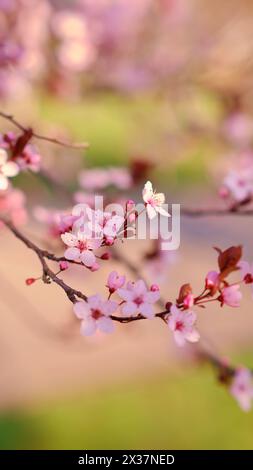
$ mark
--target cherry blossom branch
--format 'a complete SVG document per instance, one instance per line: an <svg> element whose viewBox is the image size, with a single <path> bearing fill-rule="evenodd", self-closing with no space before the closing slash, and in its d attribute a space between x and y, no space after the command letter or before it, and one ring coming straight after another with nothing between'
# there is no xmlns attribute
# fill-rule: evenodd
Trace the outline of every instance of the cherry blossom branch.
<svg viewBox="0 0 253 470"><path fill-rule="evenodd" d="M250 408L250 403L253 391L251 384L252 380L253 371L245 368L237 368L231 365L225 360L210 352L207 347L202 345L195 351L195 355L198 360L206 361L216 368L218 380L230 389L231 394L236 398L240 406L247 412ZM59 262L64 257L58 257L40 248L25 236L15 227L13 223L1 218L0 219L7 228L22 242L37 255L41 264L43 273L40 279L47 284L54 281L65 293L74 306L75 313L78 314L78 309L82 308L90 302L92 297L88 297L83 293L66 284L63 280L58 277L58 273L53 272L47 264L46 259ZM220 274L225 276L236 268L236 251L240 251L240 247L233 247L223 252L220 251L219 260ZM147 319L141 313L136 316L125 316L110 315L110 321L115 321L121 323L127 323ZM170 320L170 315L173 314L173 306L171 302L167 302L164 309L153 317L160 318L167 324ZM138 279L140 275L138 268L127 259L114 252L116 259L126 265L135 275ZM203 302L208 302L214 293L207 293L205 288L203 292L193 299L193 303L201 307ZM179 297L176 302L177 308L184 311L185 306L181 299L182 295L187 291L189 285L183 285L180 290ZM216 300L220 301L222 306L222 301L218 297L210 300ZM161 299L159 304L164 305L164 303ZM230 252L229 259L226 255ZM109 294L109 301L111 294ZM225 280L223 282L227 284Z"/></svg>
<svg viewBox="0 0 253 470"><path fill-rule="evenodd" d="M41 140L45 141L65 147L69 148L78 149L85 149L89 147L89 145L87 142L77 143L66 142L58 139L56 138L46 136L39 134L29 127L25 127L10 114L8 114L2 111L0 111L0 116L10 122L25 134L27 134L31 137Z"/></svg>

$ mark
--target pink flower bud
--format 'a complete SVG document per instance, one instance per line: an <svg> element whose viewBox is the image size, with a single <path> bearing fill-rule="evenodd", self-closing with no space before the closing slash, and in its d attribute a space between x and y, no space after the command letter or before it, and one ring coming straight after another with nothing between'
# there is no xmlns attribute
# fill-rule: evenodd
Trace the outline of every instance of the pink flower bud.
<svg viewBox="0 0 253 470"><path fill-rule="evenodd" d="M191 308L193 306L194 302L194 297L192 293L190 293L186 295L183 301L184 307L187 309Z"/></svg>
<svg viewBox="0 0 253 470"><path fill-rule="evenodd" d="M108 246L112 246L114 243L114 238L110 237L107 237L105 241L105 244Z"/></svg>
<svg viewBox="0 0 253 470"><path fill-rule="evenodd" d="M114 271L110 273L107 280L107 286L109 289L110 293L114 293L117 289L121 288L125 284L125 280L126 280L125 276L121 276L115 271Z"/></svg>
<svg viewBox="0 0 253 470"><path fill-rule="evenodd" d="M27 278L25 281L26 285L30 286L31 285L37 280L34 278Z"/></svg>
<svg viewBox="0 0 253 470"><path fill-rule="evenodd" d="M159 286L156 284L152 284L150 288L150 291L155 292L160 290Z"/></svg>
<svg viewBox="0 0 253 470"><path fill-rule="evenodd" d="M59 266L60 270L63 271L67 269L68 269L69 265L67 261L60 261Z"/></svg>
<svg viewBox="0 0 253 470"><path fill-rule="evenodd" d="M111 256L109 252L106 252L102 254L101 257L102 260L109 260Z"/></svg>

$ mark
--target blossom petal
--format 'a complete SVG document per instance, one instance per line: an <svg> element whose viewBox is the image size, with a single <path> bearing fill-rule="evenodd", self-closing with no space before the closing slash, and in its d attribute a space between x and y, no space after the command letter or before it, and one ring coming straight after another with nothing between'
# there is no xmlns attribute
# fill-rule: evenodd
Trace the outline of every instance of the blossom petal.
<svg viewBox="0 0 253 470"><path fill-rule="evenodd" d="M89 296L88 299L88 303L90 307L94 309L98 309L100 310L102 303L102 299L100 295L98 294L94 294L96 295Z"/></svg>
<svg viewBox="0 0 253 470"><path fill-rule="evenodd" d="M94 319L90 318L89 320L83 320L81 323L80 331L83 336L89 336L93 335L96 331L97 327L96 322Z"/></svg>
<svg viewBox="0 0 253 470"><path fill-rule="evenodd" d="M185 338L183 334L179 331L178 330L174 332L174 338L177 345L181 347L185 345Z"/></svg>
<svg viewBox="0 0 253 470"><path fill-rule="evenodd" d="M162 215L167 217L171 217L171 213L170 215L163 207L157 206L156 209L156 211L160 213Z"/></svg>
<svg viewBox="0 0 253 470"><path fill-rule="evenodd" d="M106 316L108 316L116 311L118 306L117 302L109 300L107 301L105 301L102 306L102 313Z"/></svg>
<svg viewBox="0 0 253 470"><path fill-rule="evenodd" d="M97 320L97 326L99 330L105 333L112 333L114 330L114 324L112 319L107 317L102 317Z"/></svg>
<svg viewBox="0 0 253 470"><path fill-rule="evenodd" d="M125 315L132 315L136 313L137 311L137 307L135 303L130 301L123 304L122 309L122 314Z"/></svg>
<svg viewBox="0 0 253 470"><path fill-rule="evenodd" d="M150 291L146 293L145 292L143 299L144 297L144 301L149 303L153 303L157 302L160 298L160 292L158 291L150 292Z"/></svg>
<svg viewBox="0 0 253 470"><path fill-rule="evenodd" d="M164 193L156 193L153 198L156 204L160 206L160 205L164 204L165 200L165 196Z"/></svg>
<svg viewBox="0 0 253 470"><path fill-rule="evenodd" d="M86 250L80 254L80 258L83 263L84 264L88 267L92 267L96 262L96 258L93 252Z"/></svg>
<svg viewBox="0 0 253 470"><path fill-rule="evenodd" d="M145 283L142 279L138 280L137 280L134 285L134 292L135 296L139 296L143 295L147 293L147 287Z"/></svg>
<svg viewBox="0 0 253 470"><path fill-rule="evenodd" d="M149 204L147 204L146 208L148 217L150 218L148 219L152 219L151 220L156 217L157 213L157 210Z"/></svg>
<svg viewBox="0 0 253 470"><path fill-rule="evenodd" d="M188 341L194 343L199 341L200 337L200 335L197 329L193 328L192 331L189 331L185 333L185 337L187 340Z"/></svg>
<svg viewBox="0 0 253 470"><path fill-rule="evenodd" d="M149 319L150 319L154 317L154 312L152 307L151 304L147 303L142 303L139 308L140 313L145 317Z"/></svg>
<svg viewBox="0 0 253 470"><path fill-rule="evenodd" d="M78 239L77 238L74 234L69 232L66 232L61 235L62 242L63 241L67 246L74 247L78 243Z"/></svg>
<svg viewBox="0 0 253 470"><path fill-rule="evenodd" d="M87 317L90 313L90 309L88 303L84 301L80 301L75 303L73 308L75 315L76 313L77 318L82 319L87 318Z"/></svg>
<svg viewBox="0 0 253 470"><path fill-rule="evenodd" d="M142 193L144 202L148 203L147 202L153 197L153 190L152 183L149 181L147 181L143 189Z"/></svg>
<svg viewBox="0 0 253 470"><path fill-rule="evenodd" d="M64 255L66 259L76 261L80 259L80 251L79 249L75 247L70 247L72 248L67 248L67 250L65 250Z"/></svg>
<svg viewBox="0 0 253 470"><path fill-rule="evenodd" d="M121 288L117 290L117 292L121 299L122 299L126 301L132 301L134 297L134 292L128 289L122 288Z"/></svg>

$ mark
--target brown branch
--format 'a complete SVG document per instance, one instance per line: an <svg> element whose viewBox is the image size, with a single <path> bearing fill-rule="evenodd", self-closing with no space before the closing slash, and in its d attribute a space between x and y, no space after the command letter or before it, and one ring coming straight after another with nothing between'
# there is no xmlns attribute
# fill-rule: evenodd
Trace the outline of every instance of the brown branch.
<svg viewBox="0 0 253 470"><path fill-rule="evenodd" d="M58 262L61 261L70 261L63 257L58 257L51 253L38 247L37 245L30 240L17 229L13 223L9 221L4 218L0 217L0 219L5 225L18 239L24 243L27 248L35 252L40 261L42 268L43 273L42 278L44 283L48 284L52 281L62 288L71 302L74 303L77 301L76 297L77 297L87 302L87 296L83 293L77 290L66 284L63 280L59 278L57 274L52 271L48 265L45 259ZM111 316L112 320L122 323L129 323L134 321L143 320L147 318L140 314L136 317L128 316L124 316L120 317L113 315ZM165 318L169 313L166 309L154 315L158 318ZM73 264L82 265L74 261L73 260Z"/></svg>
<svg viewBox="0 0 253 470"><path fill-rule="evenodd" d="M85 149L89 147L89 145L87 142L79 143L74 143L62 141L56 138L46 136L39 134L29 127L25 127L10 114L8 114L2 111L0 111L0 116L5 119L12 123L12 124L24 133L30 133L32 137L41 140L45 141L65 147L75 149Z"/></svg>

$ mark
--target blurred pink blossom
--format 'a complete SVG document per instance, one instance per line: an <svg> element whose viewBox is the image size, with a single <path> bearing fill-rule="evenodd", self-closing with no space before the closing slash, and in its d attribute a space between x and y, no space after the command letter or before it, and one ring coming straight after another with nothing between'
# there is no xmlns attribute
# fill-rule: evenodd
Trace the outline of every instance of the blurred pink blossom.
<svg viewBox="0 0 253 470"><path fill-rule="evenodd" d="M172 330L174 334L174 338L178 346L184 346L186 341L193 342L197 342L200 337L198 332L195 327L196 319L196 314L191 311L182 311L177 308L176 305L172 305L170 309L170 315L168 321L168 327Z"/></svg>
<svg viewBox="0 0 253 470"><path fill-rule="evenodd" d="M246 412L251 409L251 404L253 396L253 390L252 375L249 369L243 368L239 368L236 372L231 385L230 390L231 395L236 399L242 410Z"/></svg>

